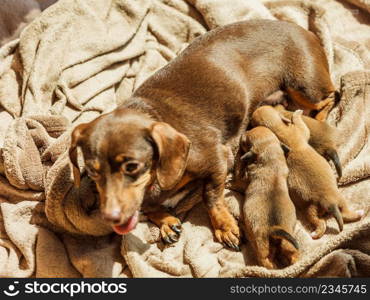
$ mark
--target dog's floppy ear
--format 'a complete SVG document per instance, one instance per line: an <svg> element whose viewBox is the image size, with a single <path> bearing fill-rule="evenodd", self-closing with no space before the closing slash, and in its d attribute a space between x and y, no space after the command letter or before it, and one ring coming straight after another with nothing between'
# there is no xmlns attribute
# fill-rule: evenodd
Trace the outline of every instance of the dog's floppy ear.
<svg viewBox="0 0 370 300"><path fill-rule="evenodd" d="M78 164L77 155L78 157L77 148L81 139L83 130L87 127L87 123L86 123L78 125L72 132L71 139L71 144L69 150L69 157L72 164L73 170L74 183L76 187L80 187L80 172Z"/></svg>
<svg viewBox="0 0 370 300"><path fill-rule="evenodd" d="M159 154L159 159L156 171L157 177L160 187L164 190L169 190L178 184L182 177L186 168L191 143L187 137L176 130L168 124L163 122L155 122L151 129L151 135L157 147Z"/></svg>

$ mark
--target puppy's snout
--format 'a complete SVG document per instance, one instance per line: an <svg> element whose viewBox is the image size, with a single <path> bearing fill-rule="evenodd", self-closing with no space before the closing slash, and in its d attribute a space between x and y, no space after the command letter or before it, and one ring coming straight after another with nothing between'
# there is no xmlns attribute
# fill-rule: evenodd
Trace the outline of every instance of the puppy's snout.
<svg viewBox="0 0 370 300"><path fill-rule="evenodd" d="M114 211L105 212L103 213L103 217L105 220L114 224L119 224L121 220L121 214L120 210L112 210Z"/></svg>

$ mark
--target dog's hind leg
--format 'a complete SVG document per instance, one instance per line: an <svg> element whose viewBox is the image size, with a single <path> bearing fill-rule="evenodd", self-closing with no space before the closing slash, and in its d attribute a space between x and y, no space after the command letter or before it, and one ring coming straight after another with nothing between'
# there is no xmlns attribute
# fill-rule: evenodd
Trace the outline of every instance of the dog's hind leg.
<svg viewBox="0 0 370 300"><path fill-rule="evenodd" d="M275 269L276 265L273 260L274 253L270 253L270 244L269 239L268 237L265 237L261 238L257 238L256 243L256 254L258 258L259 264L263 266L268 269Z"/></svg>
<svg viewBox="0 0 370 300"><path fill-rule="evenodd" d="M329 113L332 109L334 107L335 101L335 94L333 91L333 93L329 95L329 97L324 100L320 102L320 108L316 109L318 110L318 112L314 118L320 121L325 121L327 118Z"/></svg>
<svg viewBox="0 0 370 300"><path fill-rule="evenodd" d="M282 258L283 259L281 259L285 266L288 266L293 264L296 263L299 257L299 250L294 247L288 240L282 239L281 238L280 251L281 249Z"/></svg>
<svg viewBox="0 0 370 300"><path fill-rule="evenodd" d="M331 92L327 97L319 102L315 103L311 102L301 91L296 90L292 88L287 88L287 92L291 100L295 102L297 104L303 109L308 109L312 110L317 111L317 113L315 117L315 119L322 121L326 120L329 113L333 107L335 103L335 91Z"/></svg>

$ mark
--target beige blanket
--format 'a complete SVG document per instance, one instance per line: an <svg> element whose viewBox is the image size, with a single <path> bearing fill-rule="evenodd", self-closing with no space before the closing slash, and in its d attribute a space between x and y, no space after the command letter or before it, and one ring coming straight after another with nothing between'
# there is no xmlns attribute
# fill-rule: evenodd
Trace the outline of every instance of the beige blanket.
<svg viewBox="0 0 370 300"><path fill-rule="evenodd" d="M0 49L0 277L149 277L290 276L316 277L321 276L370 276L370 218L368 214L359 222L345 225L343 233L338 234L335 223L330 221L326 236L316 242L311 239L308 230L299 222L295 231L304 252L297 264L282 270L271 271L255 266L254 253L246 241L239 253L225 249L214 240L207 214L202 203L192 206L201 201L198 194L176 208L183 221L183 232L178 243L165 247L160 241L158 228L144 219L134 231L123 238L111 233L111 229L100 219L96 195L91 181L84 175L80 191L74 188L67 152L71 130L75 125L92 119L124 102L142 81L173 58L197 36L214 27L241 20L260 18L288 20L314 32L321 40L329 59L333 77L341 94L341 101L330 115L330 122L340 129L342 140L339 154L345 168L340 188L352 207L368 210L370 202L370 71L370 8L368 1L360 0L337 1L333 0L290 1L242 0L108 0L61 0L46 10L23 31L20 39L9 43ZM227 201L233 214L243 223L240 211L241 195L226 190Z"/></svg>

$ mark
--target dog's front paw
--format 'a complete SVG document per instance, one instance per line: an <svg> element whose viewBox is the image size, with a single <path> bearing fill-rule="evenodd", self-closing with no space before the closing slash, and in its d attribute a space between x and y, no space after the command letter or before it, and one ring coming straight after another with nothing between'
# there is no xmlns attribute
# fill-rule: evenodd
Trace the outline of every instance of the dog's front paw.
<svg viewBox="0 0 370 300"><path fill-rule="evenodd" d="M238 226L236 221L225 206L221 205L222 206L215 206L210 209L209 212L212 224L215 232L215 236L218 242L219 242L237 251L240 251L239 245L240 241L240 230Z"/></svg>
<svg viewBox="0 0 370 300"><path fill-rule="evenodd" d="M151 212L146 214L150 220L160 228L160 232L162 240L167 244L171 244L178 241L180 236L181 230L181 221L167 212L162 210L158 210L160 211Z"/></svg>
<svg viewBox="0 0 370 300"><path fill-rule="evenodd" d="M162 224L160 227L161 236L163 241L167 244L171 244L178 241L181 233L181 222L178 218L171 216L169 216L162 220Z"/></svg>
<svg viewBox="0 0 370 300"><path fill-rule="evenodd" d="M240 251L239 245L240 241L240 234L238 226L236 224L236 227L232 226L234 227L227 229L215 229L215 235L217 240L221 243L237 251Z"/></svg>

